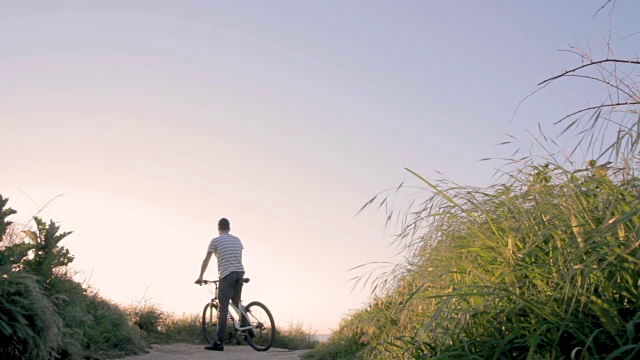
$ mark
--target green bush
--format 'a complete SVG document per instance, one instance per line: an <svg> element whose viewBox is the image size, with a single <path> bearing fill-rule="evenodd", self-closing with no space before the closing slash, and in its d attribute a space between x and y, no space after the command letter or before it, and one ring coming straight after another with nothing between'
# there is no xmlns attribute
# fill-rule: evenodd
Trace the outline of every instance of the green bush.
<svg viewBox="0 0 640 360"><path fill-rule="evenodd" d="M146 350L147 345L138 329L132 325L129 318L123 309L97 294L90 294L87 299L87 305L86 309L87 313L91 315L91 324L84 329L85 341L85 357L96 359L103 359L119 357L136 354Z"/></svg>
<svg viewBox="0 0 640 360"><path fill-rule="evenodd" d="M118 305L100 296L98 292L85 289L82 285L67 276L59 276L53 278L48 285L50 295L53 299L64 326L61 335L61 345L58 351L61 359L105 359L137 354L146 350L148 344L145 340L142 333L135 327L126 312Z"/></svg>
<svg viewBox="0 0 640 360"><path fill-rule="evenodd" d="M59 334L62 325L52 303L46 296L40 284L40 278L27 272L18 271L21 261L28 255L28 248L19 244L7 244L5 237L12 223L6 220L10 215L17 213L12 208L5 208L8 201L0 195L0 248L0 353L3 359L49 359L60 342Z"/></svg>
<svg viewBox="0 0 640 360"><path fill-rule="evenodd" d="M68 266L73 260L73 256L58 243L71 233L59 233L59 227L52 221L48 224L34 216L35 230L19 231L6 219L16 211L5 207L8 200L0 196L0 304L0 357L4 359L104 359L136 354L145 350L148 346L138 328L133 326L127 314L118 306L103 298L96 292L90 292L68 275Z"/></svg>
<svg viewBox="0 0 640 360"><path fill-rule="evenodd" d="M61 343L57 351L59 358L72 360L84 358L86 342L85 333L85 329L91 326L92 317L87 310L88 297L84 289L80 284L68 277L53 277L48 284L48 295L53 299L57 312L62 320L63 326L61 330Z"/></svg>
<svg viewBox="0 0 640 360"><path fill-rule="evenodd" d="M60 334L62 323L53 306L40 287L36 277L28 273L8 271L4 269L1 274L0 283L0 359L50 359L60 343Z"/></svg>

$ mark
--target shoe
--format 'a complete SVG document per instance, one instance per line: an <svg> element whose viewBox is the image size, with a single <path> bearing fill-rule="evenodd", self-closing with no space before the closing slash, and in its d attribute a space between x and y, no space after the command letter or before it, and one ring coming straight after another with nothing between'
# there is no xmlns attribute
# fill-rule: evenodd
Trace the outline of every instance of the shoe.
<svg viewBox="0 0 640 360"><path fill-rule="evenodd" d="M213 343L204 347L205 350L222 351L224 351L224 345L221 343L217 341L214 341Z"/></svg>

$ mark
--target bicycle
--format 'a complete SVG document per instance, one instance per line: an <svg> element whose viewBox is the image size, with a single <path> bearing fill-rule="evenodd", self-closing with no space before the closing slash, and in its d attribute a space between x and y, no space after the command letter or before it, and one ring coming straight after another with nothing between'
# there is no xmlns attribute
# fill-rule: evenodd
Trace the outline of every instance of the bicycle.
<svg viewBox="0 0 640 360"><path fill-rule="evenodd" d="M267 351L273 344L276 333L275 323L272 314L265 305L257 301L250 302L245 308L240 300L239 309L230 300L229 307L229 317L233 323L233 330L241 333L244 339L255 351ZM218 296L218 286L219 280L203 280L201 284L214 284L215 288L214 297L204 306L202 317L202 324L204 336L210 344L217 338L218 311L219 307ZM248 320L251 325L242 326L241 321L243 315ZM250 279L244 278L243 283L248 283Z"/></svg>

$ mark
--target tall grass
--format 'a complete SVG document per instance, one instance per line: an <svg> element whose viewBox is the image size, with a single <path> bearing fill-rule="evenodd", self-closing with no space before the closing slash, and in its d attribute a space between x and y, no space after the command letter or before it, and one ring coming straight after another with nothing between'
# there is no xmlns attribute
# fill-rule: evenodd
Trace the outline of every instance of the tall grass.
<svg viewBox="0 0 640 360"><path fill-rule="evenodd" d="M619 167L605 166L590 162L582 169L568 170L556 164L528 165L509 175L508 181L486 189L478 189L445 182L436 185L416 175L431 194L407 220L398 238L407 255L406 261L394 267L377 280L377 292L369 307L355 314L343 323L330 342L334 348L346 347L352 351L347 356L367 358L475 358L480 359L549 358L632 358L640 356L640 195L637 163L623 161Z"/></svg>
<svg viewBox="0 0 640 360"><path fill-rule="evenodd" d="M636 77L629 75L640 62L611 59L596 61L578 51L584 64L550 80L569 75L601 82L611 97L589 117L565 117L568 122L560 133L570 141L546 138L543 133L536 141L543 149L543 156L526 155L510 161L496 184L486 188L463 186L448 180L430 181L409 170L419 183L419 188L399 187L375 197L364 206L389 207L388 222L399 220L400 231L394 242L406 258L372 279L374 294L369 306L345 319L327 344L304 356L311 359L363 358L370 359L451 359L455 358L482 359L640 359L640 172L639 147L640 143L639 90ZM393 201L406 195L401 191L411 191L409 206ZM548 144L571 144L572 148L550 151ZM596 69L596 74L578 72L590 68ZM579 116L594 107L574 112ZM361 276L360 281L370 281L370 276ZM613 105L618 102L628 107Z"/></svg>

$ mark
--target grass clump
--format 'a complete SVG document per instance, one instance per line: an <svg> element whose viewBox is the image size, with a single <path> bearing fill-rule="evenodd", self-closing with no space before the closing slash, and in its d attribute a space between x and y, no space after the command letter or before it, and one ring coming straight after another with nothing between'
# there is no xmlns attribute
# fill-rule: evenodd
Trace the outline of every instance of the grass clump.
<svg viewBox="0 0 640 360"><path fill-rule="evenodd" d="M314 338L314 333L310 330L305 330L301 321L296 323L290 323L286 329L277 329L273 347L294 350L312 349L318 345L319 341Z"/></svg>
<svg viewBox="0 0 640 360"><path fill-rule="evenodd" d="M91 321L92 325L84 329L85 340L84 353L85 358L102 359L121 357L142 352L147 348L147 344L136 327L132 326L130 321L125 312L117 305L108 300L103 298L97 294L93 294L88 297L86 307L87 312L91 315Z"/></svg>
<svg viewBox="0 0 640 360"><path fill-rule="evenodd" d="M132 324L138 329L146 340L152 343L161 343L166 342L167 338L163 326L168 315L158 307L154 305L144 303L137 306L128 306L125 310L131 320Z"/></svg>
<svg viewBox="0 0 640 360"><path fill-rule="evenodd" d="M201 318L200 314L186 314L184 313L180 315L171 314L164 318L163 330L168 334L169 342L182 342L200 344L204 344L204 337L202 331Z"/></svg>
<svg viewBox="0 0 640 360"><path fill-rule="evenodd" d="M202 331L201 316L198 314L184 314L179 315L164 311L159 307L145 301L135 305L131 305L125 308L125 310L131 320L132 324L138 329L147 342L157 344L175 343L179 342L203 344L205 340Z"/></svg>

